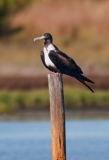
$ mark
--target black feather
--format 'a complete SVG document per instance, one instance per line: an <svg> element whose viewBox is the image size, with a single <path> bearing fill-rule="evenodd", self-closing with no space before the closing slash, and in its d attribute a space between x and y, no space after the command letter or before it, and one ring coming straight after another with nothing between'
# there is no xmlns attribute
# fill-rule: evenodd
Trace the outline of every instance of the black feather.
<svg viewBox="0 0 109 160"><path fill-rule="evenodd" d="M86 81L91 83L95 83L94 82L82 75L81 76L84 81Z"/></svg>
<svg viewBox="0 0 109 160"><path fill-rule="evenodd" d="M58 69L58 70L60 73L68 75L74 77L79 81L89 88L92 92L94 92L84 81L90 82L91 83L95 83L81 74L83 74L83 73L81 69L75 62L72 58L68 57L67 55L62 52L58 50L56 51L50 51L49 56L51 60L55 65Z"/></svg>

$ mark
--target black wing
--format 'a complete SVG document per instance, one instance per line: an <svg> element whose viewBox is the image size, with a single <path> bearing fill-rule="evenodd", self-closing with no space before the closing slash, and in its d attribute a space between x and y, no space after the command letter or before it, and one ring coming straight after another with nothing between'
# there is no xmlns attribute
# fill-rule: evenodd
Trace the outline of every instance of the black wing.
<svg viewBox="0 0 109 160"><path fill-rule="evenodd" d="M75 76L73 75L74 73L83 74L82 70L81 69L75 62L75 61L64 53L58 50L56 51L51 50L53 51L50 51L49 56L49 57L51 60L59 70L62 74L67 74L68 75Z"/></svg>
<svg viewBox="0 0 109 160"><path fill-rule="evenodd" d="M56 51L50 51L49 56L49 57L51 60L62 74L64 74L75 77L75 78L86 86L93 92L95 92L84 82L86 81L91 83L95 83L84 76L82 75L83 73L81 69L75 62L72 58L68 57L67 55L62 52L58 50L59 51L54 52Z"/></svg>

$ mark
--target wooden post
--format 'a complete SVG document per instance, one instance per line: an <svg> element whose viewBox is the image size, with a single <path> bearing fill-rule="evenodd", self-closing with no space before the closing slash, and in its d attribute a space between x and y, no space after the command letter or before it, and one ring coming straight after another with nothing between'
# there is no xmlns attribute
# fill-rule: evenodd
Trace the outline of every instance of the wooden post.
<svg viewBox="0 0 109 160"><path fill-rule="evenodd" d="M52 160L66 160L66 145L65 128L65 114L64 103L63 86L62 75L60 74L48 74L49 93L50 95L50 115L51 119L52 137Z"/></svg>

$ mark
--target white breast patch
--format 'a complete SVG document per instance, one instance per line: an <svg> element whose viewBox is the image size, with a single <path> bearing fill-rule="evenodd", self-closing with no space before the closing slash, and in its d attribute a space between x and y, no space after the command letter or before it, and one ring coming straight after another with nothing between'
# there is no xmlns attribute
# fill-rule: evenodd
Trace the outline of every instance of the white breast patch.
<svg viewBox="0 0 109 160"><path fill-rule="evenodd" d="M55 50L55 48L51 43L46 49L45 46L43 51L44 51L45 62L47 66L51 66L56 68L56 67L52 61L50 59L48 55L51 50Z"/></svg>

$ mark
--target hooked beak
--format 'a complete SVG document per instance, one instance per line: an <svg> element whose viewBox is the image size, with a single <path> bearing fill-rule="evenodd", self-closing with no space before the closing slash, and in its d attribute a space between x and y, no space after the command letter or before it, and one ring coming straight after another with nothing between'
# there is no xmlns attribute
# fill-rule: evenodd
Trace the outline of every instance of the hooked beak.
<svg viewBox="0 0 109 160"><path fill-rule="evenodd" d="M46 39L45 38L44 34L43 36L35 38L34 37L34 42L38 40Z"/></svg>

